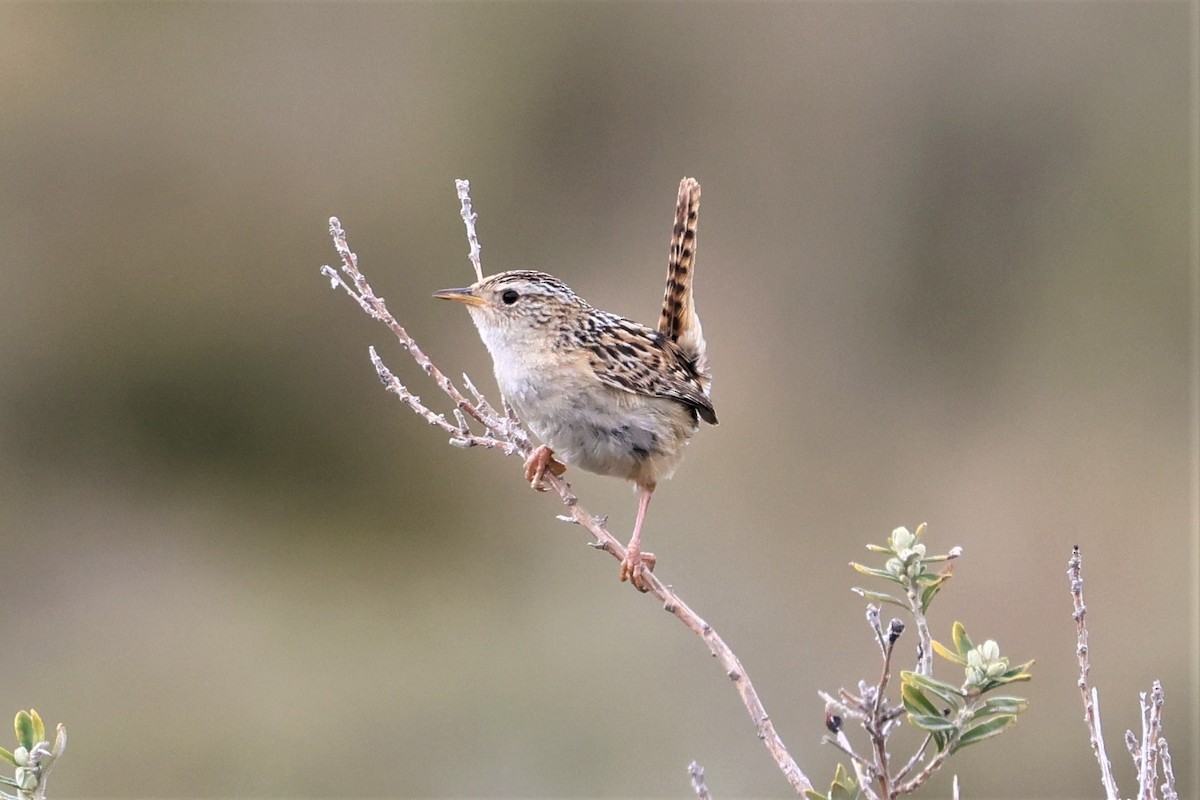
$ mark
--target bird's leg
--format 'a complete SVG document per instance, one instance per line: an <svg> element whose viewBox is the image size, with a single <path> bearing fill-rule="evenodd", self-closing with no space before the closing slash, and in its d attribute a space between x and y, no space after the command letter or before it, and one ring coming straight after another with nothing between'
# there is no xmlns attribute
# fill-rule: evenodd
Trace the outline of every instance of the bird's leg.
<svg viewBox="0 0 1200 800"><path fill-rule="evenodd" d="M566 466L555 459L552 449L545 445L541 445L528 456L524 463L526 480L530 482L531 487L538 491L546 491L543 481L544 474L548 471L555 476L561 476L566 471Z"/></svg>
<svg viewBox="0 0 1200 800"><path fill-rule="evenodd" d="M643 552L640 547L643 522L655 487L639 485L639 505L633 534L626 550L626 555L621 564L620 581L629 580L641 592L649 592L649 587L645 582L643 576L646 571L652 572L657 561L653 553Z"/></svg>

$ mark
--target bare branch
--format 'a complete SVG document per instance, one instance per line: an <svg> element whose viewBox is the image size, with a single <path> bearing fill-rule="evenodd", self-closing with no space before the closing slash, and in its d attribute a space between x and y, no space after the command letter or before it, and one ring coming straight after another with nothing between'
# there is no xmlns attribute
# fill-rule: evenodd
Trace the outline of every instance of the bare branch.
<svg viewBox="0 0 1200 800"><path fill-rule="evenodd" d="M649 593L662 601L664 610L673 615L704 641L735 686L756 728L757 735L764 743L779 768L799 795L812 788L812 784L793 759L776 731L739 659L710 625L697 614L668 586L654 572L647 572L643 577ZM547 474L543 482L557 493L570 511L571 519L596 537L594 546L609 553L620 562L625 558L625 547L579 505L568 484L560 478Z"/></svg>
<svg viewBox="0 0 1200 800"><path fill-rule="evenodd" d="M905 782L896 784L892 791L892 796L896 797L900 795L910 793L929 779L938 771L946 759L952 754L953 746L946 746L933 757L917 775Z"/></svg>
<svg viewBox="0 0 1200 800"><path fill-rule="evenodd" d="M917 662L915 670L919 675L931 676L933 671L933 662L932 637L928 622L924 612L921 608L921 602L915 587L910 586L907 591L907 597L917 630Z"/></svg>
<svg viewBox="0 0 1200 800"><path fill-rule="evenodd" d="M372 349L372 361L385 386L432 425L452 434L451 444L466 447L480 446L499 449L506 453L527 456L533 448L529 435L506 402L501 415L464 375L464 384L474 400L468 399L426 355L375 293L359 270L356 257L347 244L344 232L337 218L330 219L330 231L348 281L329 266L321 270L334 286L343 288L369 316L385 324L418 365L454 403L455 408L485 426L484 436L463 431L462 417L456 415L457 425L431 410L386 368ZM667 610L705 643L734 685L755 726L757 734L796 793L801 795L813 785L796 763L776 731L739 659L710 625L696 613L654 573L646 571L643 583ZM570 513L559 517L574 522L595 538L590 544L622 562L626 554L624 545L607 531L604 517L593 516L581 506L567 481L547 473L543 484L556 493ZM471 208L468 181L455 181L471 248L471 259L478 276L483 275L474 225L477 216Z"/></svg>
<svg viewBox="0 0 1200 800"><path fill-rule="evenodd" d="M874 765L864 757L855 752L844 730L839 729L833 737L827 736L821 740L834 746L849 757L860 789L868 800L879 800L879 796L875 791L872 785L872 776L875 770Z"/></svg>
<svg viewBox="0 0 1200 800"><path fill-rule="evenodd" d="M1163 800L1178 800L1175 784L1175 778L1168 743L1165 738L1160 738L1158 744L1160 756L1163 767L1164 782L1161 787L1163 795Z"/></svg>
<svg viewBox="0 0 1200 800"><path fill-rule="evenodd" d="M868 619L875 632L882 650L883 663L879 680L874 688L873 699L869 712L870 718L864 726L871 740L874 753L875 765L874 772L880 788L880 796L884 798L892 797L893 780L890 775L889 756L887 749L887 740L889 725L886 718L887 711L886 692L890 679L891 662L896 642L904 628L903 623L897 619L891 620L886 635L879 620L879 607L869 606Z"/></svg>
<svg viewBox="0 0 1200 800"><path fill-rule="evenodd" d="M894 781L898 783L902 781L922 759L926 750L931 742L933 737L931 733L926 735L920 746L914 753L909 760L895 776Z"/></svg>
<svg viewBox="0 0 1200 800"><path fill-rule="evenodd" d="M1089 686L1088 680L1090 665L1086 619L1087 609L1083 599L1082 559L1077 545L1068 564L1068 574L1074 609L1074 617L1077 627L1077 653L1080 669L1080 676L1077 684L1080 690L1084 707L1084 719L1089 731L1091 746L1101 771L1101 781L1105 791L1107 800L1121 800L1112 772L1111 764L1105 750L1099 709L1098 692Z"/></svg>
<svg viewBox="0 0 1200 800"><path fill-rule="evenodd" d="M436 367L414 340L388 310L383 299L375 294L364 276L358 269L356 256L347 245L345 233L338 219L330 218L330 230L336 248L342 259L342 271L352 279L349 284L327 265L320 271L345 290L369 316L385 324L418 365L459 408L475 419L491 429L499 430L498 419L493 410L489 413L487 409L469 401L440 369Z"/></svg>
<svg viewBox="0 0 1200 800"><path fill-rule="evenodd" d="M863 720L867 717L862 711L858 710L859 701L842 688L839 699L822 690L818 691L818 695L824 700L829 708L835 710L842 716L847 719Z"/></svg>
<svg viewBox="0 0 1200 800"><path fill-rule="evenodd" d="M710 800L711 796L704 777L704 769L696 761L692 761L688 769L692 787L699 800Z"/></svg>
<svg viewBox="0 0 1200 800"><path fill-rule="evenodd" d="M1139 800L1152 800L1156 797L1155 786L1158 770L1159 741L1162 729L1162 722L1161 718L1165 695L1160 681L1154 680L1148 703L1145 693L1141 694L1142 722L1142 739L1140 747L1139 780Z"/></svg>
<svg viewBox="0 0 1200 800"><path fill-rule="evenodd" d="M469 181L460 179L455 181L457 193L461 203L461 215L466 227L469 246L469 258L474 268L478 280L482 280L483 276L481 261L481 247L476 233L475 224L477 217L473 210L469 193L470 189Z"/></svg>

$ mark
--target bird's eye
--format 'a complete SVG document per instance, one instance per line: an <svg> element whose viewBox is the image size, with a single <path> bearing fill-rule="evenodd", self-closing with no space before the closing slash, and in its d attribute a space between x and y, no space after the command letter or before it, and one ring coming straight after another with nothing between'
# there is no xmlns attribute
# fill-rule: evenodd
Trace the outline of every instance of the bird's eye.
<svg viewBox="0 0 1200 800"><path fill-rule="evenodd" d="M510 289L503 292L501 296L502 301L507 305L512 305L518 300L519 294L516 290Z"/></svg>

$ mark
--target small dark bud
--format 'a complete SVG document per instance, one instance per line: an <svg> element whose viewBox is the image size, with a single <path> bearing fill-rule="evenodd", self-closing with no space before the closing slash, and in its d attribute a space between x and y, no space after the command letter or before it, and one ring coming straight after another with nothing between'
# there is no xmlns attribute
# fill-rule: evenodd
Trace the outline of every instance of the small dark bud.
<svg viewBox="0 0 1200 800"><path fill-rule="evenodd" d="M839 715L827 712L825 716L825 726L831 733L836 734L842 729L843 723L843 718Z"/></svg>
<svg viewBox="0 0 1200 800"><path fill-rule="evenodd" d="M905 625L903 621L899 619L893 618L889 624L888 638L889 642L894 644L903 632L905 628Z"/></svg>

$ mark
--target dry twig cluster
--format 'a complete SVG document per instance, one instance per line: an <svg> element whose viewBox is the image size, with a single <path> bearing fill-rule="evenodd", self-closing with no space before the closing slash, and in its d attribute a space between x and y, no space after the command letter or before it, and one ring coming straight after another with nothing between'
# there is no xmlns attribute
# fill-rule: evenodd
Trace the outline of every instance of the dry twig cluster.
<svg viewBox="0 0 1200 800"><path fill-rule="evenodd" d="M1141 736L1128 729L1125 734L1125 741L1137 771L1139 787L1138 800L1177 800L1176 785L1168 742L1163 735L1162 718L1165 696L1161 682L1154 680L1150 693L1140 693L1141 721ZM1089 635L1086 623L1087 609L1083 597L1082 558L1077 545L1068 563L1068 574L1077 630L1076 651L1080 668L1079 686L1084 708L1084 718L1089 732L1091 747L1098 763L1106 800L1120 800L1120 795L1105 748L1099 706L1098 690L1089 684L1090 662ZM1160 771L1163 783L1157 785Z"/></svg>

